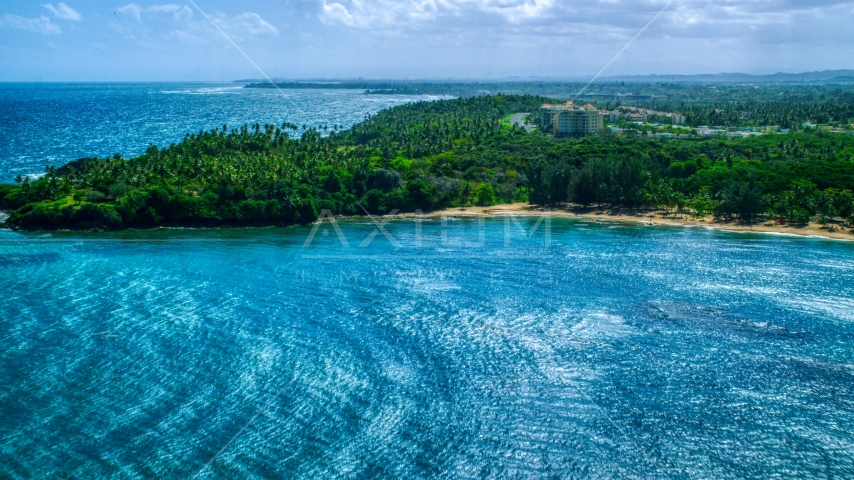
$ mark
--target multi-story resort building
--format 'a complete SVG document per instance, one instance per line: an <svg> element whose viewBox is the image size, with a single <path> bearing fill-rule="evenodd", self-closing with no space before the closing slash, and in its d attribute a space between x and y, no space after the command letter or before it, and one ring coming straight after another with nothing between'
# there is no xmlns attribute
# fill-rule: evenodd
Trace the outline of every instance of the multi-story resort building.
<svg viewBox="0 0 854 480"><path fill-rule="evenodd" d="M679 113L673 112L666 112L640 108L636 107L629 107L623 106L616 110L612 111L602 111L603 115L608 117L610 122L616 122L622 119L632 122L645 123L650 121L654 118L657 122L667 123L675 125L683 125L686 120L685 116Z"/></svg>
<svg viewBox="0 0 854 480"><path fill-rule="evenodd" d="M556 105L544 104L540 109L541 129L553 131L556 136L564 136L598 134L604 129L604 119L600 111L590 104L577 107L571 100L562 105Z"/></svg>

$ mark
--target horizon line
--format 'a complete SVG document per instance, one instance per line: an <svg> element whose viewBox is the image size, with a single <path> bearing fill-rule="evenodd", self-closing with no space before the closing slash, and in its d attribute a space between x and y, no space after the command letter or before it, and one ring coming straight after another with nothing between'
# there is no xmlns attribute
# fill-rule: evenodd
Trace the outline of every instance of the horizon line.
<svg viewBox="0 0 854 480"><path fill-rule="evenodd" d="M452 83L493 82L513 83L534 82L576 82L583 83L588 81L588 77L583 75L569 76L506 75L500 76L439 77L435 76L413 77L383 77L341 76L271 77L274 82L296 82L300 83L323 82L448 82ZM663 80L709 78L735 76L757 79L782 76L794 77L801 76L812 76L824 74L850 74L854 77L854 68L849 69L831 69L794 72L779 71L772 73L748 73L735 71L711 73L668 73L622 74L603 76L598 79L597 83L630 79L640 80L654 78ZM0 80L1 83L164 83L271 83L269 79L240 78L242 79L196 79L96 80Z"/></svg>

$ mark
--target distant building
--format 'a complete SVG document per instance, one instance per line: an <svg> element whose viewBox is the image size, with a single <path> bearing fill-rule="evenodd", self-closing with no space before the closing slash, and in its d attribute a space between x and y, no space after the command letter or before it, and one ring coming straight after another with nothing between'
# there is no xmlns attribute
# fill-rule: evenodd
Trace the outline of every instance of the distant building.
<svg viewBox="0 0 854 480"><path fill-rule="evenodd" d="M557 136L580 135L599 134L604 129L604 118L601 112L592 105L576 106L571 100L562 105L554 105L546 104L541 107L540 111L541 127L545 129L551 129Z"/></svg>
<svg viewBox="0 0 854 480"><path fill-rule="evenodd" d="M608 118L609 122L615 123L619 121L619 120L623 118L623 114L620 112L616 110L612 111L603 110L601 112L603 116Z"/></svg>
<svg viewBox="0 0 854 480"><path fill-rule="evenodd" d="M671 113L667 115L671 118L671 123L675 125L684 125L686 120L685 116L681 114L677 113Z"/></svg>
<svg viewBox="0 0 854 480"><path fill-rule="evenodd" d="M629 113L625 115L625 117L628 121L639 123L646 123L647 119L647 115L644 113Z"/></svg>
<svg viewBox="0 0 854 480"><path fill-rule="evenodd" d="M604 130L602 134L612 136L636 137L640 136L640 132L636 130L630 129L624 129L611 126Z"/></svg>
<svg viewBox="0 0 854 480"><path fill-rule="evenodd" d="M728 134L727 130L719 129L698 129L698 133L700 133L703 137L724 136Z"/></svg>

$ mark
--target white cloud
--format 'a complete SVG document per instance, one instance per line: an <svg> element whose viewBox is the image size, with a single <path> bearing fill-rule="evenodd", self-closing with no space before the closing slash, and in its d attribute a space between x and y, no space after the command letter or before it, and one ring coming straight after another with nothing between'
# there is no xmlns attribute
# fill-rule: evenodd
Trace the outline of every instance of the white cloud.
<svg viewBox="0 0 854 480"><path fill-rule="evenodd" d="M465 3L472 3L485 12L496 13L502 16L510 22L515 22L533 18L539 18L548 15L549 11L555 4L554 0L481 0Z"/></svg>
<svg viewBox="0 0 854 480"><path fill-rule="evenodd" d="M192 18L194 12L186 5L182 6L173 4L165 4L163 5L155 5L146 9L146 12L153 13L171 13L174 17L176 21L179 21Z"/></svg>
<svg viewBox="0 0 854 480"><path fill-rule="evenodd" d="M28 18L10 14L5 14L0 17L0 27L5 27L34 32L46 34L61 34L60 27L52 23L48 17L44 16L37 18Z"/></svg>
<svg viewBox="0 0 854 480"><path fill-rule="evenodd" d="M55 8L51 3L43 6L53 13L57 18L65 20L76 21L80 21L82 17L80 13L75 10L64 3L60 2Z"/></svg>
<svg viewBox="0 0 854 480"><path fill-rule="evenodd" d="M403 1L387 0L342 0L329 3L323 0L320 18L325 24L339 24L356 28L398 28L435 20L441 17L461 17L488 14L495 15L507 22L514 23L548 16L555 4L555 0L407 0Z"/></svg>
<svg viewBox="0 0 854 480"><path fill-rule="evenodd" d="M319 18L326 26L342 26L376 32L391 31L405 34L413 32L466 34L476 32L490 32L499 37L586 36L592 32L601 38L630 38L667 4L669 0L315 0ZM781 37L790 37L802 30L803 22L841 20L840 15L850 18L849 8L854 7L854 0L827 0L820 2L813 0L679 0L672 3L644 36L699 37L725 36L742 38L759 29Z"/></svg>
<svg viewBox="0 0 854 480"><path fill-rule="evenodd" d="M134 18L141 22L143 14L172 14L176 21L190 20L193 16L193 12L188 6L184 6L173 4L154 5L144 8L134 3L132 3L117 9L117 12Z"/></svg>
<svg viewBox="0 0 854 480"><path fill-rule="evenodd" d="M389 28L402 27L408 24L434 20L437 16L442 5L433 0L408 0L404 1L382 0L342 0L338 2L328 3L324 0L320 19L326 24L331 25L338 24L350 27L367 29L378 28ZM453 7L453 3L446 6Z"/></svg>
<svg viewBox="0 0 854 480"><path fill-rule="evenodd" d="M126 5L117 9L117 13L120 13L126 15L131 16L135 18L139 21L141 21L141 17L142 9L141 7L133 3Z"/></svg>
<svg viewBox="0 0 854 480"><path fill-rule="evenodd" d="M221 41L217 27L237 42L264 36L279 36L279 30L256 13L248 12L236 15L230 15L217 11L209 14L210 21L201 15L195 16L193 11L189 7L175 4L163 4L144 6L132 3L119 8L116 12L128 18L114 22L110 26L127 38L132 38L152 44L164 40L171 44L178 43L209 44L212 40Z"/></svg>
<svg viewBox="0 0 854 480"><path fill-rule="evenodd" d="M231 17L221 12L217 12L210 16L213 22L220 28L227 33L240 37L270 35L275 36L279 34L278 29L266 21L259 15L255 13L245 13Z"/></svg>
<svg viewBox="0 0 854 480"><path fill-rule="evenodd" d="M211 28L206 19L193 20L193 12L189 7L173 4L154 5L145 8L133 3L118 8L117 12L133 18L142 23L144 19L154 19L157 15L171 14L175 21L183 22L186 35L195 35L206 26ZM266 21L257 13L248 12L233 16L220 12L210 14L211 21L228 34L240 38L253 37L267 35L277 36L280 31L274 26ZM182 32L174 29L170 32Z"/></svg>

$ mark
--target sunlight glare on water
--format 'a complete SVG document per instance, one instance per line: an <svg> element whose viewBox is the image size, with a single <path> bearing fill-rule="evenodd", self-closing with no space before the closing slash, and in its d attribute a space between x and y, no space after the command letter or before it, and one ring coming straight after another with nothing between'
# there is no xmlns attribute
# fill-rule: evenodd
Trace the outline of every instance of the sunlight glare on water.
<svg viewBox="0 0 854 480"><path fill-rule="evenodd" d="M541 234L516 235L506 244L503 219L424 223L419 247L412 220L391 221L386 227L402 246L395 249L381 233L365 248L355 247L375 229L364 219L339 222L352 247L344 248L335 235L318 234L304 247L312 226L277 229L190 230L44 235L0 231L0 326L0 366L5 380L0 387L0 466L10 476L149 477L317 477L653 477L694 478L755 477L840 478L854 472L852 421L854 417L854 327L851 316L854 247L849 243L661 228L618 227L554 219L549 245ZM477 242L482 227L486 240L482 247L460 246ZM520 220L529 232L535 220Z"/></svg>

